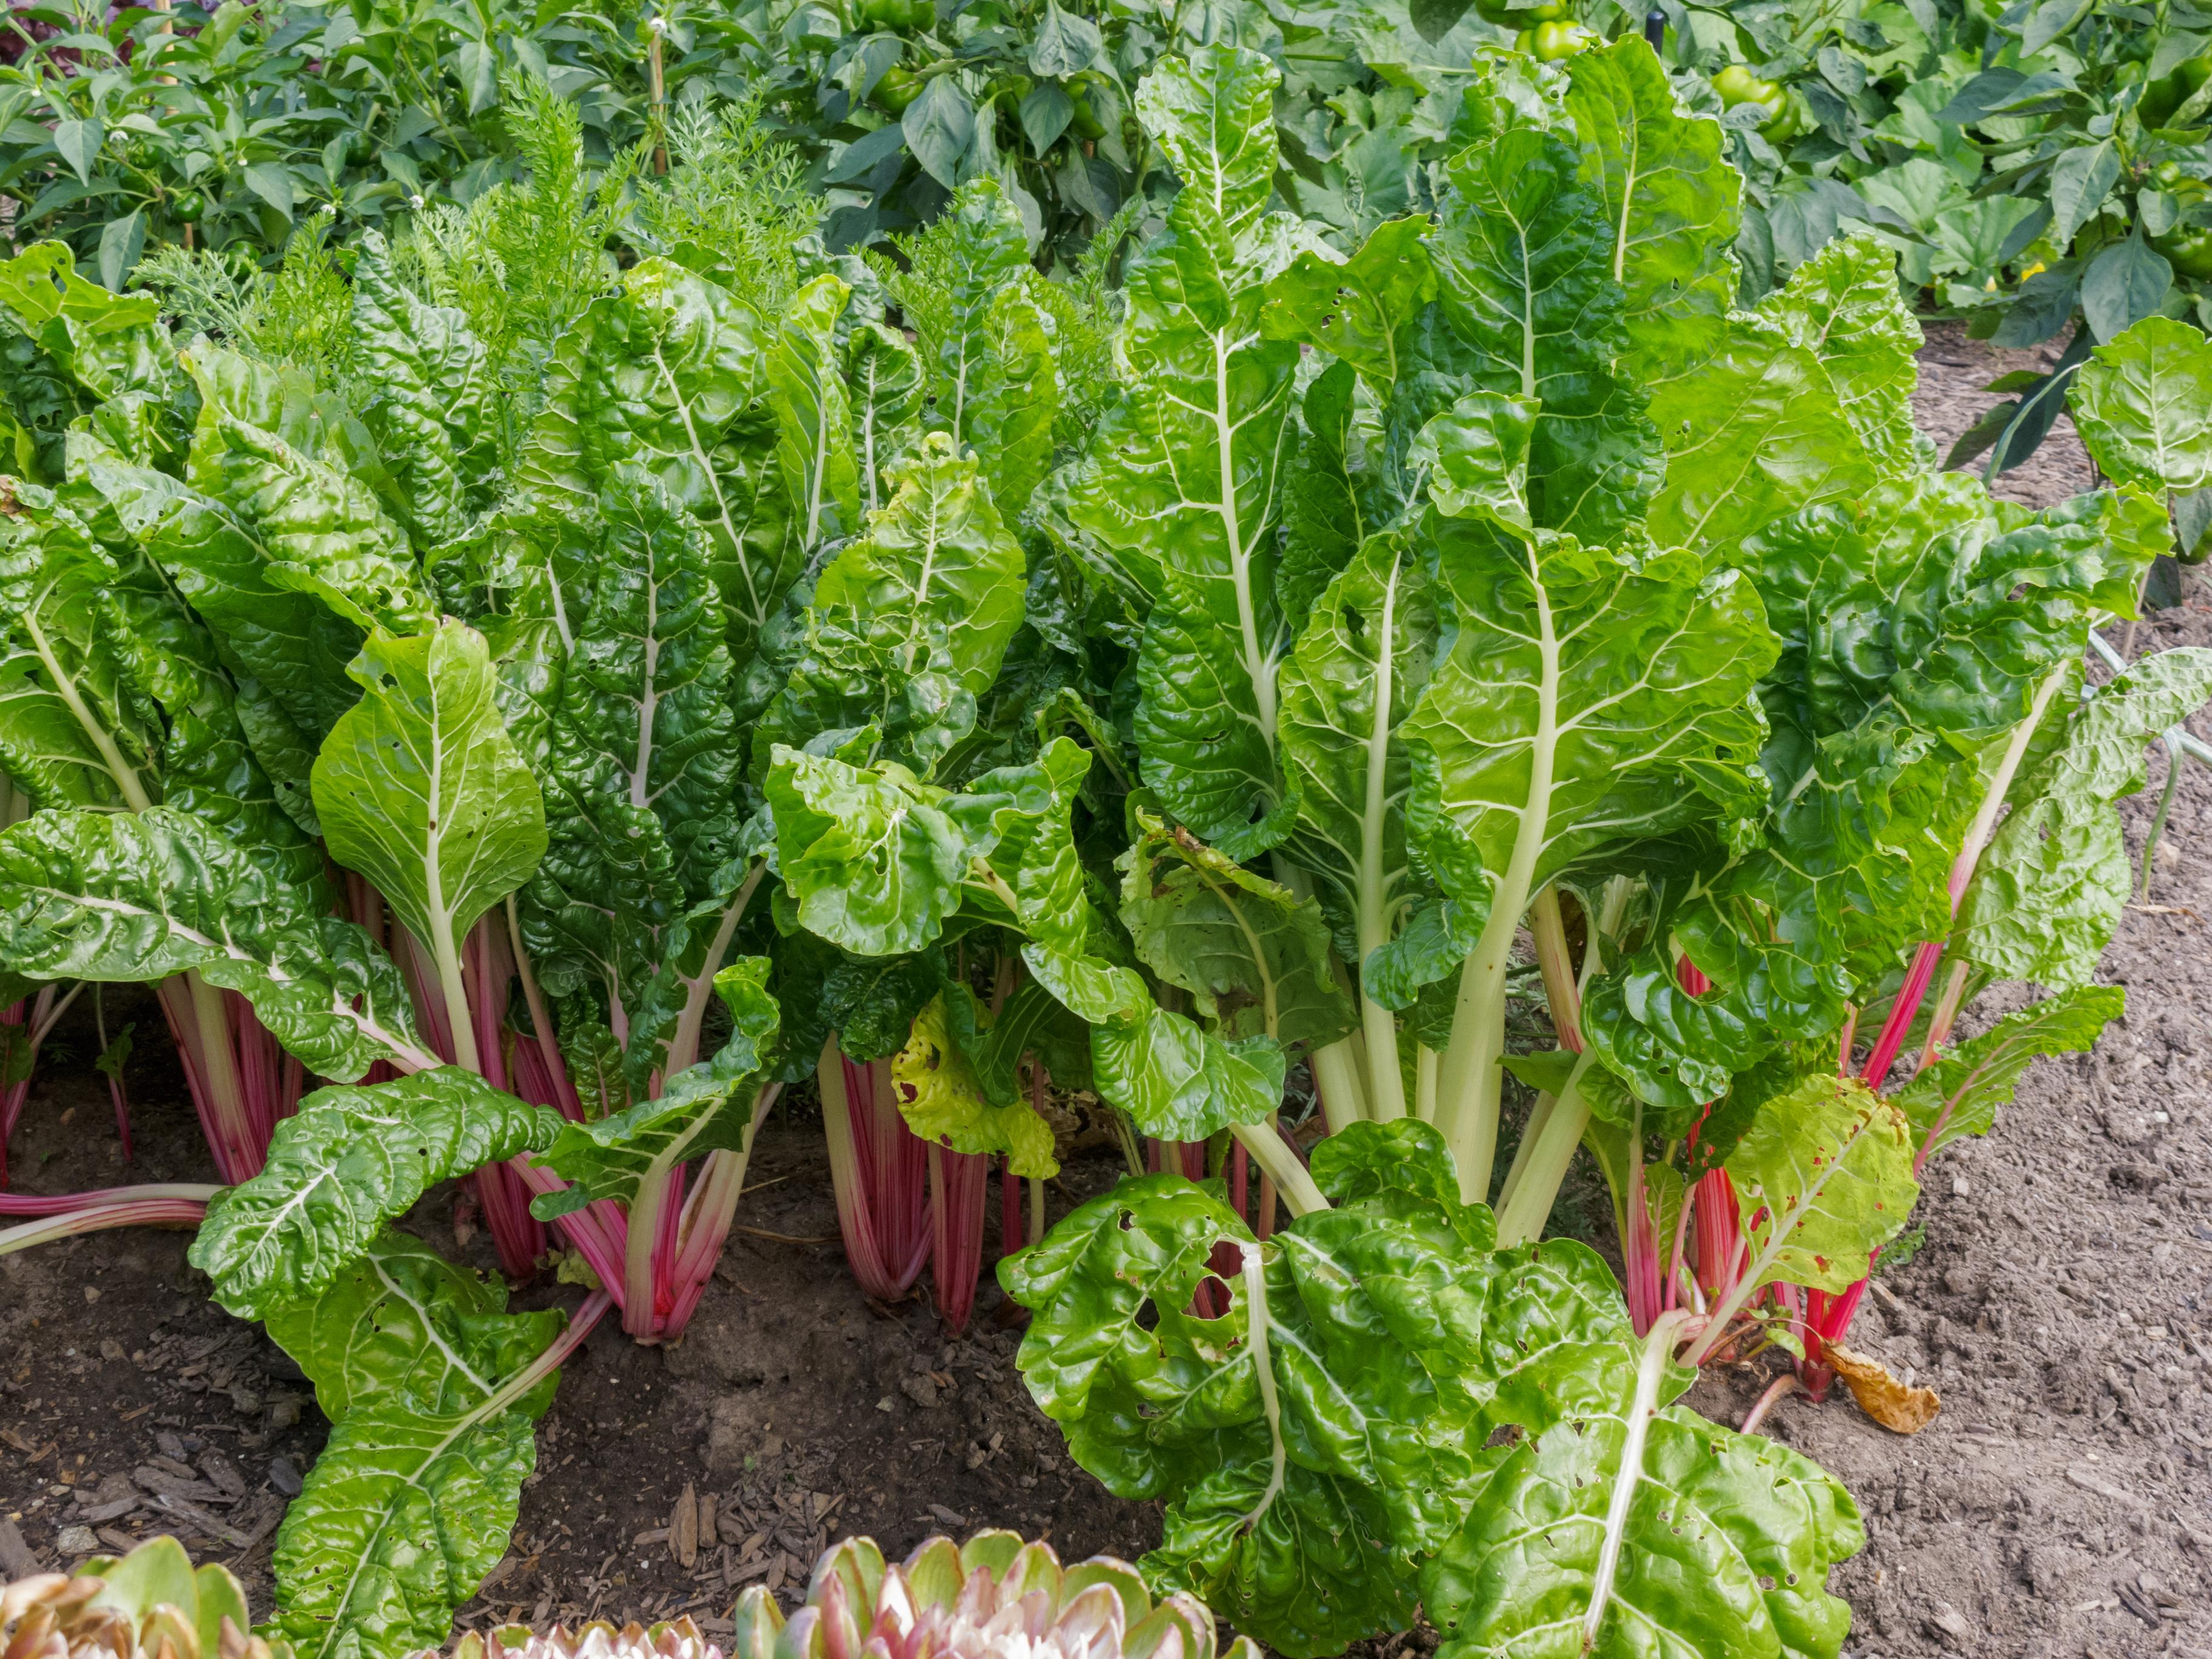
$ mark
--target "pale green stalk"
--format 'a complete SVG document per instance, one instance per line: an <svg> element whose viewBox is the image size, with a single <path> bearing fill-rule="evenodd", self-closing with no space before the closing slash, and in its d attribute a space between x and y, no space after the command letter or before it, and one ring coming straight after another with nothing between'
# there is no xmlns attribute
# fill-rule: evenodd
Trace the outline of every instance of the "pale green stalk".
<svg viewBox="0 0 2212 1659"><path fill-rule="evenodd" d="M1588 1051L1579 1056L1560 1095L1539 1124L1534 1117L1522 1143L1522 1152L1501 1194L1498 1213L1498 1243L1504 1249L1533 1242L1540 1236L1559 1189L1590 1120L1590 1108L1582 1091L1582 1081L1595 1060Z"/></svg>
<svg viewBox="0 0 2212 1659"><path fill-rule="evenodd" d="M1528 786L1507 865L1492 888L1490 911L1478 944L1463 967L1452 1033L1439 1077L1437 1124L1453 1153L1465 1202L1486 1201L1496 1150L1502 1077L1507 975L1514 935L1532 896L1535 871L1546 840L1555 766L1561 678L1561 650L1547 593L1533 568L1531 589L1538 629L1537 722L1530 746Z"/></svg>
<svg viewBox="0 0 2212 1659"><path fill-rule="evenodd" d="M1395 605L1401 565L1395 561L1382 597L1370 727L1366 745L1357 928L1359 983L1358 990L1367 1053L1367 1103L1370 1115L1378 1121L1392 1121L1407 1115L1395 1014L1367 995L1364 981L1364 963L1389 943L1390 921L1383 903L1386 877L1383 862L1393 696Z"/></svg>
<svg viewBox="0 0 2212 1659"><path fill-rule="evenodd" d="M1644 1340L1640 1356L1635 1390L1626 1415L1624 1443L1607 1511L1604 1536L1583 1620L1581 1651L1587 1654L1595 1647L1612 1596L1636 1489L1643 1479L1642 1466L1650 1420L1656 1412L1658 1390L1667 1371L1676 1333L1690 1316L1678 1310L1661 1315Z"/></svg>
<svg viewBox="0 0 2212 1659"><path fill-rule="evenodd" d="M1331 1207L1301 1160L1272 1125L1231 1125L1230 1133L1245 1147L1267 1176L1273 1181L1294 1217Z"/></svg>
<svg viewBox="0 0 2212 1659"><path fill-rule="evenodd" d="M1243 1527L1248 1531L1255 1527L1284 1487L1287 1467L1287 1452L1270 1351L1268 1309L1261 1249L1256 1244L1241 1244L1243 1280L1246 1293L1249 1351L1255 1367L1263 1408L1273 1445L1270 1479L1257 1504L1243 1517Z"/></svg>

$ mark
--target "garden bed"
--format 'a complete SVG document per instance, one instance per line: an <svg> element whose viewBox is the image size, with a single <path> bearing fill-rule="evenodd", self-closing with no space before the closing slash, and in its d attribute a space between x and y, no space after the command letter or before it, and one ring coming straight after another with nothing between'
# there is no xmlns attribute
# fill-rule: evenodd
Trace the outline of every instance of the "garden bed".
<svg viewBox="0 0 2212 1659"><path fill-rule="evenodd" d="M1875 1428L1840 1394L1821 1408L1785 1401L1768 1425L1844 1479L1867 1511L1870 1544L1836 1579L1858 1614L1854 1655L2130 1656L2212 1650L2212 1310L2203 1306L2212 1257L2212 777L2197 769L2184 781L2148 905L2130 912L2104 964L2131 1006L2094 1055L2041 1061L1990 1140L1963 1144L1942 1163L1919 1212L1927 1240L1917 1258L1883 1277L1854 1341L1943 1395L1942 1415L1912 1440ZM1066 1554L1139 1553L1158 1537L1154 1511L1105 1497L1030 1404L1012 1363L1018 1334L988 1285L968 1335L949 1340L926 1304L872 1308L843 1271L819 1127L801 1112L763 1133L732 1247L682 1344L646 1350L604 1324L576 1358L544 1424L511 1553L462 1621L725 1612L743 1582L792 1583L824 1538L864 1530L900 1551L929 1533L1005 1524L1048 1536ZM274 1525L323 1434L305 1382L259 1329L222 1314L185 1266L183 1234L106 1233L0 1260L0 1574L61 1564L88 1523L106 1548L166 1528L235 1566L265 1607ZM43 1063L12 1157L23 1190L205 1177L204 1154L152 1000L111 987L108 1024L135 1019L136 1163L125 1176L85 1007ZM1917 406L1923 428L1946 443L1990 401L1979 388L2032 355L1995 353L1948 329L1931 331ZM2092 483L2080 445L2063 427L2003 492L2047 503ZM2183 605L2140 630L2137 650L2212 642L2212 603L2192 577ZM1054 1187L1053 1213L1111 1182L1119 1157L1103 1146L1079 1153ZM1708 1376L1694 1404L1738 1420L1769 1375L1742 1367ZM410 1224L447 1239L472 1231L444 1188ZM2150 791L2124 807L2137 846L2165 765L2154 753ZM575 1290L538 1285L525 1302L574 1305ZM484 1267L493 1259L481 1233L461 1253Z"/></svg>

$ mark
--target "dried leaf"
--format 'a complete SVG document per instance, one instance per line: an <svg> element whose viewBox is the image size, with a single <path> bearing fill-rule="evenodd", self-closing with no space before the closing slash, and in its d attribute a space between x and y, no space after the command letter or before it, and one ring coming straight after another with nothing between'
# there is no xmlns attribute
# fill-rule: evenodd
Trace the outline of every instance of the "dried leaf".
<svg viewBox="0 0 2212 1659"><path fill-rule="evenodd" d="M688 1482L677 1499L669 1523L668 1540L672 1553L679 1565L687 1571L693 1569L696 1564L699 1538L698 1504L694 1486Z"/></svg>
<svg viewBox="0 0 2212 1659"><path fill-rule="evenodd" d="M1941 1404L1934 1389L1900 1382L1880 1361L1831 1341L1824 1345L1824 1357L1844 1380L1863 1412L1882 1426L1899 1434L1916 1434L1936 1418Z"/></svg>

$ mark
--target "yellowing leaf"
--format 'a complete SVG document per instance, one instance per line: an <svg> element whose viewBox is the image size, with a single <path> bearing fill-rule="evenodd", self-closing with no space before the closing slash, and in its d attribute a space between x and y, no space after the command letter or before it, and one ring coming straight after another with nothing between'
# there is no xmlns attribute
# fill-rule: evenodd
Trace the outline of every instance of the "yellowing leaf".
<svg viewBox="0 0 2212 1659"><path fill-rule="evenodd" d="M945 993L939 993L915 1018L910 1040L891 1063L902 1112L914 1133L959 1152L1004 1154L1017 1176L1046 1178L1058 1173L1051 1127L1019 1097L999 1106L988 1100L969 1058L955 1037Z"/></svg>

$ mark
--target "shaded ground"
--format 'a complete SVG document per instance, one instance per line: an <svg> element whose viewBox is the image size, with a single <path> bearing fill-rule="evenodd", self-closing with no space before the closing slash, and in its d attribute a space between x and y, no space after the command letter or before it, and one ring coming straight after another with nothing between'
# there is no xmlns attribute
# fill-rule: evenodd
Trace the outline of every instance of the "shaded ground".
<svg viewBox="0 0 2212 1659"><path fill-rule="evenodd" d="M1778 1407L1771 1427L1842 1475L1868 1510L1870 1546L1836 1577L1860 1617L1850 1650L1861 1658L1960 1654L2034 1659L2212 1653L2212 773L2185 778L2148 904L2130 912L2106 965L2131 1009L2093 1060L2041 1062L1991 1139L1954 1150L1938 1166L1922 1210L1927 1246L1868 1301L1854 1340L1943 1394L1942 1416L1911 1442L1873 1426L1846 1400ZM744 1223L685 1342L665 1352L639 1349L605 1325L572 1364L544 1425L513 1552L463 1620L725 1611L741 1583L789 1588L827 1538L864 1530L900 1552L931 1532L1001 1523L1048 1535L1066 1554L1139 1553L1158 1535L1155 1513L1108 1498L1073 1466L1019 1385L995 1287L985 1287L972 1331L950 1340L927 1305L872 1309L846 1278L834 1243L836 1218L816 1125L773 1124L756 1158ZM306 1387L279 1351L210 1305L184 1261L181 1235L106 1235L0 1261L0 1577L171 1528L241 1570L264 1606L272 1528L323 1432ZM137 1018L137 1163L124 1174L86 1027L43 1066L13 1153L21 1188L48 1191L136 1180L209 1178L152 1003L117 999L110 1019ZM1944 446L1991 400L1979 386L2035 355L1996 353L1937 328L1923 356L1923 424ZM2080 444L2063 425L2030 465L2000 482L2004 494L2046 502L2090 482ZM2143 629L2136 649L2212 641L2212 605L2192 577L2185 605ZM1747 1370L1703 1383L1697 1402L1717 1417L1740 1418L1766 1376ZM1117 1164L1104 1151L1079 1157L1052 1197L1054 1215L1112 1180ZM699 1549L684 1566L665 1534L688 1492L703 1504ZM429 1201L414 1224L452 1240L453 1194ZM2137 847L2166 763L2152 757L2151 789L2127 814ZM529 1297L573 1304L577 1292L538 1285Z"/></svg>

